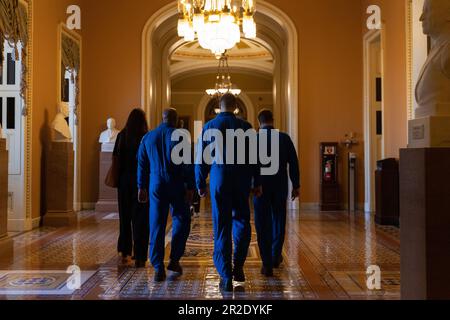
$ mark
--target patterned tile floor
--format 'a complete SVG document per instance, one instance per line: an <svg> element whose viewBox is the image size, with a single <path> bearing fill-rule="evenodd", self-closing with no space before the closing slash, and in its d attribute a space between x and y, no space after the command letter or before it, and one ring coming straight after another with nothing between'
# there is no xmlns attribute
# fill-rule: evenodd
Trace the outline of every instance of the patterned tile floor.
<svg viewBox="0 0 450 320"><path fill-rule="evenodd" d="M372 217L361 214L304 212L300 213L292 211L289 216L283 267L275 272L275 277L267 279L259 274L260 260L254 231L246 267L247 283L236 285L234 294L223 295L218 288L219 279L211 259L213 249L212 222L207 212L194 221L183 264L186 272L180 279L170 278L162 284L153 283L153 272L152 268L137 270L130 265L122 265L116 253L116 242L118 226L117 214L96 214L92 212L81 212L77 226L69 228L43 228L26 233L14 235L7 241L0 241L0 252L5 252L0 257L0 299L62 299L87 300L104 299L111 300L124 299L298 299L400 299L400 256L399 229L392 227L380 227L375 225ZM380 266L382 273L382 290L368 291L366 269L372 265ZM71 276L65 272L72 264L80 267L82 278L80 290L69 290L66 282ZM167 240L167 252L170 246L170 225ZM10 252L5 248L8 242L10 247Z"/></svg>

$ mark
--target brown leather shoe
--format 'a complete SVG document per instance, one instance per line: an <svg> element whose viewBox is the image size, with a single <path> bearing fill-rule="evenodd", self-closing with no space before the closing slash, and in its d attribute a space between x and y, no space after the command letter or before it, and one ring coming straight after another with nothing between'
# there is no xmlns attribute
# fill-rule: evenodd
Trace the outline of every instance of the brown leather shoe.
<svg viewBox="0 0 450 320"><path fill-rule="evenodd" d="M122 255L121 259L121 263L125 265L129 264L131 260L130 261L130 256L124 256Z"/></svg>

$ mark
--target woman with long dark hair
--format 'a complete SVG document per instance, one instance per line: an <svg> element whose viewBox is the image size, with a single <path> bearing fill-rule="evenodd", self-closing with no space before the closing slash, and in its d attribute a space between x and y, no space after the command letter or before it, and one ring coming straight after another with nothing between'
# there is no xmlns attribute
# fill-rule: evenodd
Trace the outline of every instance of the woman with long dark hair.
<svg viewBox="0 0 450 320"><path fill-rule="evenodd" d="M140 268L144 267L148 258L149 232L149 227L148 204L139 204L137 194L138 194L137 183L137 153L142 139L148 131L148 126L144 111L140 109L134 109L130 114L125 128L118 135L113 154L116 158L119 164L118 201L119 205L120 227L120 233L118 241L118 252L121 254L123 263L127 263L134 252L136 267Z"/></svg>

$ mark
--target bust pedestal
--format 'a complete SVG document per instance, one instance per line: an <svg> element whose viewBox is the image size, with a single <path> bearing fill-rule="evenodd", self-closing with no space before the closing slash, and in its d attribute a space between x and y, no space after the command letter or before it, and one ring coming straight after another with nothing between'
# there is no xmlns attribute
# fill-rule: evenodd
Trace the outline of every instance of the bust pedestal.
<svg viewBox="0 0 450 320"><path fill-rule="evenodd" d="M0 239L6 237L7 233L7 224L8 216L7 218L8 204L8 152L6 149L6 140L1 138L0 139Z"/></svg>
<svg viewBox="0 0 450 320"><path fill-rule="evenodd" d="M450 148L417 148L415 149L402 149L400 157L400 171L401 245L401 265L402 299L450 299L450 251L450 200Z"/></svg>
<svg viewBox="0 0 450 320"><path fill-rule="evenodd" d="M74 205L73 195L74 193L74 157L73 144L68 142L52 142L49 149L47 150L46 165L46 214L44 218L44 224L51 226L67 226L76 222L76 216L73 209Z"/></svg>
<svg viewBox="0 0 450 320"><path fill-rule="evenodd" d="M110 145L108 146L102 145L102 149L100 153L99 176L99 199L97 203L95 208L96 212L102 212L114 213L118 212L118 207L117 190L113 188L106 186L104 182L107 174L111 166L112 160L112 155L114 144L112 144L112 149Z"/></svg>
<svg viewBox="0 0 450 320"><path fill-rule="evenodd" d="M450 116L428 116L409 121L409 141L408 148L448 147L450 147Z"/></svg>

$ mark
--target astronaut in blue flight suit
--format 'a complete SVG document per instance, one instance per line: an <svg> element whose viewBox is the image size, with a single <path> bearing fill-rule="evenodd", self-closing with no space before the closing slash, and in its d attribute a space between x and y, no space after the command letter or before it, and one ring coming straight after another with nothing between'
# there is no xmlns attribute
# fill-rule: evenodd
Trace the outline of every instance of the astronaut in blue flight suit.
<svg viewBox="0 0 450 320"><path fill-rule="evenodd" d="M261 191L259 179L259 167L257 163L252 166L248 158L241 164L232 164L226 163L226 145L231 142L226 139L226 130L237 130L241 129L245 132L252 129L251 125L247 122L237 118L234 114L237 104L235 96L231 94L225 94L220 101L221 113L213 120L207 123L203 129L202 138L212 130L217 130L221 132L224 140L222 158L224 164L218 163L216 154L213 162L208 164L204 161L197 161L195 167L196 183L201 197L206 197L206 179L210 173L210 190L214 231L214 263L221 278L220 287L225 292L233 291L233 280L244 283L245 275L243 269L251 239L251 232L249 199L252 187L256 195L260 195ZM206 148L215 140L207 142L204 138L200 142L198 148L198 155L202 156ZM245 146L247 156L250 150L248 140ZM234 241L234 256L232 259L232 237ZM237 150L235 145L235 156Z"/></svg>
<svg viewBox="0 0 450 320"><path fill-rule="evenodd" d="M166 227L169 209L171 209L173 224L173 233L172 237L170 262L167 269L180 275L184 272L179 262L184 254L186 244L190 231L191 218L190 213L190 205L195 188L194 165L184 164L176 165L172 160L172 150L179 143L172 140L172 135L176 128L178 116L176 110L168 109L163 112L163 123L156 129L148 133L142 140L138 154L138 175L139 201L145 203L150 200L150 259L155 271L155 281L160 282L165 280L166 276L164 260Z"/></svg>
<svg viewBox="0 0 450 320"><path fill-rule="evenodd" d="M291 139L287 134L280 132L276 135L272 136L271 132L275 129L273 123L273 113L269 110L262 110L258 116L260 127L259 139L264 139L270 154L272 149L276 152L273 146L275 136L278 140L279 144L279 166L278 173L274 175L261 175L262 188L263 196L254 198L255 220L255 224L260 252L263 263L261 273L266 276L273 276L273 268L278 268L282 262L282 250L285 238L288 192L288 165L289 167L289 176L291 180L293 188L291 196L292 201L299 197L300 193L300 174L298 157L293 143ZM265 133L264 138L262 136L263 130ZM278 155L270 155L273 157Z"/></svg>

